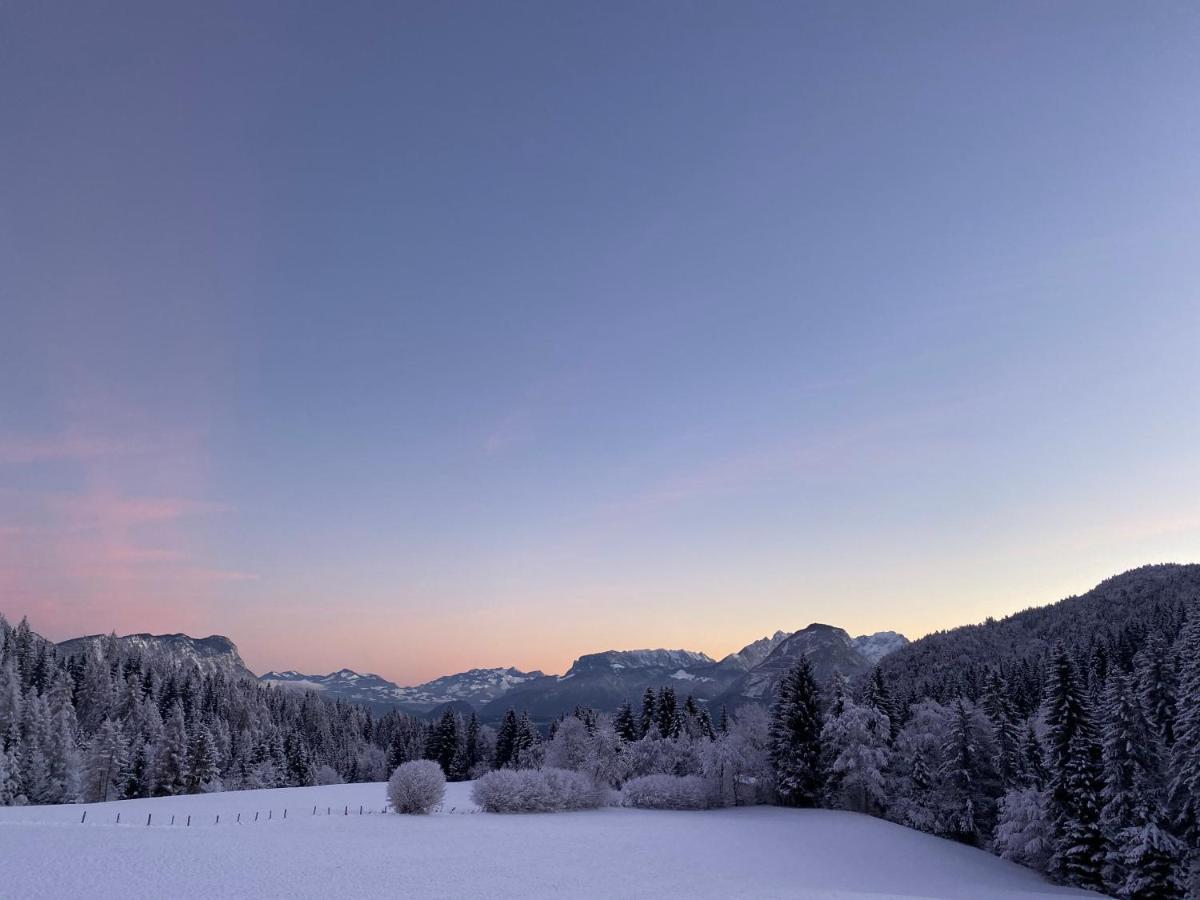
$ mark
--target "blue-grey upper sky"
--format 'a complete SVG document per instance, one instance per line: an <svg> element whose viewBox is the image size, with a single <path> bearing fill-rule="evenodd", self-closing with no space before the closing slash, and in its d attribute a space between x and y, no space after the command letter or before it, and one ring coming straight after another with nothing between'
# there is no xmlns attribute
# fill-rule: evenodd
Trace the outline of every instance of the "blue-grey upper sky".
<svg viewBox="0 0 1200 900"><path fill-rule="evenodd" d="M669 645L726 653L765 633L827 620L856 633L894 627L914 635L1056 599L1137 563L1195 559L1200 542L1200 7L1181 3L632 4L510 3L47 3L0 6L0 609L56 637L107 629L230 633L252 666L324 670L346 665L409 681L477 664L561 668L575 655L612 646Z"/></svg>

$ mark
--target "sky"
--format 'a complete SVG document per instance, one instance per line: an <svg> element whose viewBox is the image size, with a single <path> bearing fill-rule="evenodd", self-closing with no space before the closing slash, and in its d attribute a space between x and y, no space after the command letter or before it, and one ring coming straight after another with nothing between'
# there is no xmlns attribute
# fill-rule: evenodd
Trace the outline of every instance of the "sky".
<svg viewBox="0 0 1200 900"><path fill-rule="evenodd" d="M1200 6L1180 3L139 3L46 3L0 5L0 612L56 639L111 630L230 635L253 670L354 668L410 683L480 665L563 671L577 655L612 648L679 646L720 656L766 634L827 621L857 634L892 628L914 636L1053 601L1141 563L1200 561Z"/></svg>

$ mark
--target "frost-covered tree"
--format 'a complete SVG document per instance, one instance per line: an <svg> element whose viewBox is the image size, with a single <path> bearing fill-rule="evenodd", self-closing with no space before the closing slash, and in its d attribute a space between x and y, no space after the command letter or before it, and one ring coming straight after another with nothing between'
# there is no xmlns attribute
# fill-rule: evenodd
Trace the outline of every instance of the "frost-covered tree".
<svg viewBox="0 0 1200 900"><path fill-rule="evenodd" d="M20 790L21 782L18 757L4 748L0 742L0 806L20 805L24 803L25 799Z"/></svg>
<svg viewBox="0 0 1200 900"><path fill-rule="evenodd" d="M188 789L190 793L203 792L207 793L223 790L215 742L208 726L199 722L193 731L189 756L188 773Z"/></svg>
<svg viewBox="0 0 1200 900"><path fill-rule="evenodd" d="M444 796L446 779L440 764L432 760L415 760L404 763L395 770L388 782L388 800L394 812L405 814L427 814L442 802Z"/></svg>
<svg viewBox="0 0 1200 900"><path fill-rule="evenodd" d="M1129 829L1123 836L1125 879L1116 889L1120 897L1132 900L1173 900L1195 895L1188 893L1185 871L1186 849L1185 845L1154 822Z"/></svg>
<svg viewBox="0 0 1200 900"><path fill-rule="evenodd" d="M546 745L544 760L545 765L590 774L595 770L597 762L597 750L593 736L589 732L584 722L572 715L563 720L559 725L553 737Z"/></svg>
<svg viewBox="0 0 1200 900"><path fill-rule="evenodd" d="M941 814L937 781L942 768L942 750L946 743L949 730L950 711L936 701L926 700L911 706L908 720L897 735L892 763L889 772L889 817L906 826L933 833L938 832Z"/></svg>
<svg viewBox="0 0 1200 900"><path fill-rule="evenodd" d="M1053 848L1053 837L1050 820L1047 811L1047 798L1045 793L1032 787L1023 787L1009 790L1000 801L993 845L993 850L1002 857L1041 871L1047 871Z"/></svg>
<svg viewBox="0 0 1200 900"><path fill-rule="evenodd" d="M864 703L886 716L889 721L889 742L894 740L900 730L902 717L899 706L893 699L891 692L887 685L881 668L877 664L871 673L864 696Z"/></svg>
<svg viewBox="0 0 1200 900"><path fill-rule="evenodd" d="M942 749L941 790L943 801L941 821L941 832L968 843L980 843L991 832L995 819L994 803L1000 786L992 762L996 754L990 744L990 727L987 718L971 704L959 697L950 709L948 732Z"/></svg>
<svg viewBox="0 0 1200 900"><path fill-rule="evenodd" d="M117 723L107 719L93 737L88 747L83 778L84 799L92 802L113 800L121 798L128 760L128 744Z"/></svg>
<svg viewBox="0 0 1200 900"><path fill-rule="evenodd" d="M647 687L643 694L641 713L639 727L641 737L645 737L656 724L657 720L657 698L653 688Z"/></svg>
<svg viewBox="0 0 1200 900"><path fill-rule="evenodd" d="M157 767L153 777L155 795L173 795L186 793L190 780L188 744L188 737L182 702L177 699L172 705L169 716L165 724L161 743L155 752ZM272 785L255 785L257 786L276 786Z"/></svg>
<svg viewBox="0 0 1200 900"><path fill-rule="evenodd" d="M1187 623L1178 640L1176 652L1180 670L1177 714L1174 727L1175 740L1171 749L1169 791L1170 810L1175 825L1191 852L1191 868L1188 887L1200 892L1200 602L1191 609Z"/></svg>
<svg viewBox="0 0 1200 900"><path fill-rule="evenodd" d="M1021 733L1011 691L1006 680L999 670L993 670L989 675L982 705L991 727L994 750L993 766L1002 786L1006 788L1016 783L1019 779L1021 767L1020 763Z"/></svg>
<svg viewBox="0 0 1200 900"><path fill-rule="evenodd" d="M675 694L674 689L668 686L661 689L658 694L655 722L661 735L666 738L674 738L679 734L682 725Z"/></svg>
<svg viewBox="0 0 1200 900"><path fill-rule="evenodd" d="M1047 748L1049 779L1049 812L1054 828L1054 851L1050 865L1051 873L1063 881L1083 887L1101 889L1103 885L1102 869L1105 856L1105 843L1100 827L1100 782L1099 749L1093 736L1093 726L1084 691L1079 682L1074 665L1061 646L1054 655L1046 691Z"/></svg>
<svg viewBox="0 0 1200 900"><path fill-rule="evenodd" d="M781 802L787 805L806 807L816 806L824 794L827 775L822 748L822 722L820 692L809 661L803 656L783 678L772 710L770 732L770 758L774 773L774 785Z"/></svg>
<svg viewBox="0 0 1200 900"><path fill-rule="evenodd" d="M891 759L888 747L890 727L887 717L874 708L859 704L848 698L843 698L841 712L828 718L819 737L830 761L826 792L832 805L857 812L878 812L886 805L887 795L884 773Z"/></svg>

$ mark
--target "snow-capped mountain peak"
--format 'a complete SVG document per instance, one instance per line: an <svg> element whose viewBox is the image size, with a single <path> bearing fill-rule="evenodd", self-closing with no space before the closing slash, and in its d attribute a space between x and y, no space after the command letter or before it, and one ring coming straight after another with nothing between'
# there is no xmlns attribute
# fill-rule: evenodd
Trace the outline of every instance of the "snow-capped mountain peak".
<svg viewBox="0 0 1200 900"><path fill-rule="evenodd" d="M905 636L894 631L882 631L869 635L865 635L854 638L852 642L855 648L872 663L877 663L882 657L907 645L909 641Z"/></svg>

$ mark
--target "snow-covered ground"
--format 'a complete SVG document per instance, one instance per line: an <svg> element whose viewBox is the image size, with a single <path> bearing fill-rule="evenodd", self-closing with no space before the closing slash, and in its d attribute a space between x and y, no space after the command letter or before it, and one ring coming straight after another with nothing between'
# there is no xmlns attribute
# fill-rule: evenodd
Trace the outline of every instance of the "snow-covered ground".
<svg viewBox="0 0 1200 900"><path fill-rule="evenodd" d="M450 784L442 811L426 818L381 813L386 800L382 783L211 794L75 806L0 808L0 896L7 898L148 898L489 897L873 898L1021 898L1098 895L1050 886L1034 873L982 852L864 816L834 811L808 811L763 807L693 812L664 812L614 808L585 812L516 816L480 814L469 800L469 784Z"/></svg>

